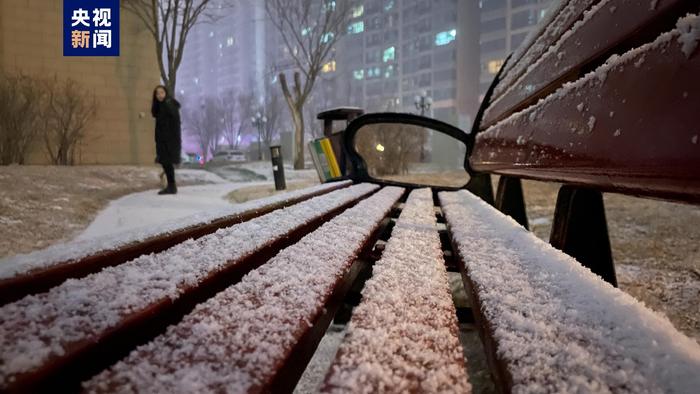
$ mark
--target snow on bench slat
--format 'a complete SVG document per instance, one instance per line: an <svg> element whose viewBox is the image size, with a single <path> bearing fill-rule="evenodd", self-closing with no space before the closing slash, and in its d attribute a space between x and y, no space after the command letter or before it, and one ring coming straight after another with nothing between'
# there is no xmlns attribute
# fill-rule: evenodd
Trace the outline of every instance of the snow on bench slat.
<svg viewBox="0 0 700 394"><path fill-rule="evenodd" d="M439 194L453 238L481 303L481 312L493 329L492 335L497 345L497 357L504 362L507 370L512 375L513 392L607 392L654 393L659 392L692 393L700 386L700 345L678 332L666 318L648 309L632 297L607 283L569 256L557 250L475 196L465 191Z"/></svg>
<svg viewBox="0 0 700 394"><path fill-rule="evenodd" d="M178 324L168 328L167 332L133 351L128 357L83 384L87 392L144 391L165 393L186 392L243 392L260 391L268 384L299 338L309 327L322 310L336 283L350 268L360 249L403 193L401 188L387 187L351 208L284 250L264 265L248 274L237 284L228 288L197 307Z"/></svg>
<svg viewBox="0 0 700 394"><path fill-rule="evenodd" d="M528 67L537 61L545 52L549 48L556 43L565 31L573 25L577 18L592 4L599 0L581 0L571 1L567 0L559 3L548 8L547 15L543 20L538 23L539 29L533 29L526 40L514 53L509 64L504 69L503 79L498 84L494 90L494 98L501 96L513 83L518 78L526 71ZM535 42L528 43L528 38Z"/></svg>
<svg viewBox="0 0 700 394"><path fill-rule="evenodd" d="M247 202L233 206L227 209L201 213L169 221L156 225L150 225L116 234L54 245L42 250L0 259L0 279L10 278L22 274L26 274L38 269L47 268L54 265L70 261L75 261L101 252L113 250L133 243L140 242L152 237L164 235L192 226L208 224L218 219L262 209L274 205L316 194L327 190L349 185L351 181L323 184Z"/></svg>
<svg viewBox="0 0 700 394"><path fill-rule="evenodd" d="M260 249L304 224L377 189L377 185L361 184L332 192L224 229L195 240L189 240L158 254L145 255L116 267L112 267L78 280L71 279L45 293L29 296L0 308L0 389L11 382L13 375L34 370L54 358L62 356L80 341L94 337L117 325L121 321L165 299L176 299L203 279Z"/></svg>
<svg viewBox="0 0 700 394"><path fill-rule="evenodd" d="M437 222L430 189L421 189L412 192L379 261L374 265L372 278L368 280L362 293L362 302L353 312L346 336L326 379L324 392L355 392L360 393L381 392L469 392L471 388L468 382L461 345L458 338L458 324L445 268L440 238L436 226Z"/></svg>
<svg viewBox="0 0 700 394"><path fill-rule="evenodd" d="M609 73L623 71L625 67L643 61L646 55L652 56L657 55L656 51L665 51L671 47L679 46L686 58L690 58L697 49L700 39L700 16L696 14L689 14L677 21L676 28L661 34L653 41L630 50L621 55L613 55L602 65L577 80L563 84L560 88L547 96L540 99L536 103L501 120L489 127L477 137L477 141L491 135L498 136L498 132L503 126L515 124L518 120L534 120L541 116L547 109L548 105L567 97L573 97L574 94L581 95L581 90L588 89L597 89L604 85ZM586 12L583 20L577 22L560 40L554 47L550 48L548 52L557 50L559 45L575 34L577 29L584 25L604 5L609 1L605 0ZM485 113L485 117L489 117L489 110L493 108L494 102ZM529 67L533 69L538 66L535 62ZM523 136L526 141L528 136ZM538 61L542 61L543 57Z"/></svg>
<svg viewBox="0 0 700 394"><path fill-rule="evenodd" d="M528 62L535 52L540 51L542 47L548 45L546 41L540 42L546 39L551 41L552 37L558 37L563 27L561 21L562 15L574 0L559 0L549 5L544 18L537 23L537 27L531 30L520 45L513 52L508 63L503 69L504 74L508 73L524 59ZM494 88L494 94L497 95L503 92Z"/></svg>

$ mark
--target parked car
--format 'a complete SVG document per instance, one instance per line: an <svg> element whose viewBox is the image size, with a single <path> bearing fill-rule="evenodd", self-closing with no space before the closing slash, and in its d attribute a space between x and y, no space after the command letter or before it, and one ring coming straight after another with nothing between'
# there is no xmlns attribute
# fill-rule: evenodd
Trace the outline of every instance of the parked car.
<svg viewBox="0 0 700 394"><path fill-rule="evenodd" d="M246 162L246 156L244 152L237 150L222 150L217 152L216 152L211 160L212 163L225 163L229 162L236 163Z"/></svg>

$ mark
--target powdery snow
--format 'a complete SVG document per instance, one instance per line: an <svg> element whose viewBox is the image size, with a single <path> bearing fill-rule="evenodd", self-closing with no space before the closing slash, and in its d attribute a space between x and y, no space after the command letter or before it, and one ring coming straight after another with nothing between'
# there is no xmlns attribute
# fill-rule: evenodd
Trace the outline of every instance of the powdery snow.
<svg viewBox="0 0 700 394"><path fill-rule="evenodd" d="M241 258L264 247L277 238L285 236L296 228L378 188L376 185L361 184L332 192L224 229L195 240L189 240L158 254L147 255L78 280L71 279L45 293L29 296L0 308L0 389L12 381L12 375L33 370L54 357L61 357L76 342L89 339L116 325L123 318L167 298L176 299L188 288L196 287L199 281Z"/></svg>
<svg viewBox="0 0 700 394"><path fill-rule="evenodd" d="M554 4L552 4L548 7L546 16L538 23L538 28L531 30L518 48L513 53L509 62L504 68L504 78L520 72L523 64L528 64L531 56L538 56L542 49L546 47L548 40L561 34L561 31L565 25L562 21L572 17L570 9L575 5L571 0L559 0ZM503 88L499 88L501 84L494 89L494 95L499 95L503 92ZM516 70L511 72L512 68Z"/></svg>
<svg viewBox="0 0 700 394"><path fill-rule="evenodd" d="M690 58L698 46L700 39L700 18L689 13L686 17L679 19L676 26L679 32L678 42L681 44L681 49L687 58Z"/></svg>
<svg viewBox="0 0 700 394"><path fill-rule="evenodd" d="M608 284L572 258L555 249L468 191L439 194L455 243L481 299L481 310L493 327L493 336L497 343L497 356L504 361L513 379L513 391L517 393L569 392L694 393L700 385L700 345L677 331L666 318L648 309L632 297Z"/></svg>
<svg viewBox="0 0 700 394"><path fill-rule="evenodd" d="M323 391L336 393L411 392L470 392L462 350L458 337L458 326L443 256L430 189L419 189L411 193L380 259L374 266L372 278L366 282L360 305L354 309L346 337L330 370Z"/></svg>
<svg viewBox="0 0 700 394"><path fill-rule="evenodd" d="M604 64L575 81L566 83L553 93L541 99L537 103L511 115L492 126L478 135L482 137L492 134L497 136L500 129L508 125L514 125L523 120L535 116L546 110L546 106L558 100L575 95L581 95L580 90L588 88L597 88L603 84L611 71L619 72L629 65L633 65L635 61L655 50L664 49L668 50L669 46L675 46L674 39L681 37L681 31L677 28L658 36L654 41L633 49L621 55L612 55ZM689 15L678 21L685 25L696 25L700 19L700 15ZM627 102L623 98L622 103Z"/></svg>
<svg viewBox="0 0 700 394"><path fill-rule="evenodd" d="M277 365L285 360L298 336L305 331L320 313L336 282L347 272L361 247L403 193L401 188L387 187L338 216L244 277L239 283L228 288L197 307L178 324L170 327L166 333L133 351L129 356L84 384L84 388L89 392L144 391L165 393L222 392L243 393L261 389L268 384Z"/></svg>
<svg viewBox="0 0 700 394"><path fill-rule="evenodd" d="M239 215L245 212L255 211L266 207L338 187L339 183L329 183L287 193L280 194L224 208L214 209L186 217L166 221L153 225L132 229L119 233L81 240L75 240L68 243L54 245L48 248L34 252L0 259L0 279L7 278L32 271L36 269L49 267L58 263L77 260L104 251L113 250L132 243L142 241L151 237L168 234L187 227L206 224L228 216ZM345 186L349 185L351 181L345 181L339 184Z"/></svg>
<svg viewBox="0 0 700 394"><path fill-rule="evenodd" d="M531 89L535 87L531 86L524 86L524 81L530 73L541 65L542 63L552 61L552 56L556 56L564 45L570 38L574 37L578 30L587 25L590 20L614 0L603 0L583 12L583 17L577 21L567 30L563 31L564 26L568 27L568 24L556 27L560 33L557 37L556 42L550 45L545 51L541 51L535 56L533 55L528 62L521 65L525 70L517 74L513 73L499 83L499 87L502 86L503 94L499 95L497 99L492 102L485 112L485 117L490 118L489 113L493 111L497 107L498 103L505 99L510 93L516 90ZM573 1L567 9L562 14L563 21L570 23L573 16L577 16L580 6L585 3Z"/></svg>
<svg viewBox="0 0 700 394"><path fill-rule="evenodd" d="M517 61L511 62L511 66L506 65L505 74L494 90L494 98L502 96L515 81L521 77L534 62L541 57L545 52L576 20L579 16L594 0L565 0L556 5L550 5L547 17L538 23L539 28L532 31L528 37L535 41L530 45L523 43L514 53L512 59L518 59ZM558 54L557 58L565 56Z"/></svg>
<svg viewBox="0 0 700 394"><path fill-rule="evenodd" d="M231 183L222 183L218 184L180 187L177 195L160 196L152 190L128 195L110 202L108 206L98 214L92 222L75 240L79 241L121 233L145 227L154 227L164 222L175 221L203 212L220 211L227 209L231 204L224 198L232 191L251 184Z"/></svg>

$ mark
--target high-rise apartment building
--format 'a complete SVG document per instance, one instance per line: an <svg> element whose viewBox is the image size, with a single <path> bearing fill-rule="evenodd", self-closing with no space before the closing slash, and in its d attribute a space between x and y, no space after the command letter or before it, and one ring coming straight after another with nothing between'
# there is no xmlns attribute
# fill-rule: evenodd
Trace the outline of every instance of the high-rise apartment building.
<svg viewBox="0 0 700 394"><path fill-rule="evenodd" d="M426 94L433 99L432 114L437 118L456 124L468 125L476 110L477 86L467 81L478 79L478 33L475 29L478 25L478 7L476 2L451 0L368 0L361 3L354 11L348 27L348 33L340 42L335 54L336 68L339 75L338 104L345 100L347 104L363 107L368 111L387 111L416 112L414 96Z"/></svg>
<svg viewBox="0 0 700 394"><path fill-rule="evenodd" d="M316 110L338 106L359 106L369 112L384 111L416 112L414 96L427 94L433 101L430 115L463 128L471 126L481 98L507 55L516 49L544 16L552 0L363 0L353 9L346 33L338 42L324 67L314 88L312 103ZM192 31L178 78L178 95L187 99L211 94L216 95L231 89L241 92L253 91L260 97L266 94L281 94L276 78L279 71L292 72L296 68L281 37L266 15L262 1L241 0L236 7L225 11L228 16L214 24L200 24ZM307 114L306 124L316 121Z"/></svg>
<svg viewBox="0 0 700 394"><path fill-rule="evenodd" d="M178 74L176 95L182 100L192 104L200 101L206 96L219 96L230 90L237 92L260 92L262 88L264 70L266 69L266 17L263 2L254 0L240 0L232 7L225 7L217 9L218 5L214 4L213 11L221 13L221 18L212 23L198 23L191 31L187 40L183 59Z"/></svg>

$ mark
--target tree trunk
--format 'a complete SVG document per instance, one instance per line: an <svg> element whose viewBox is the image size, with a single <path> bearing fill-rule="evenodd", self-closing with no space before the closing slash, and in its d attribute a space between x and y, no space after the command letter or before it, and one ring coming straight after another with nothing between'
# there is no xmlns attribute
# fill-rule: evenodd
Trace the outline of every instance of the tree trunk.
<svg viewBox="0 0 700 394"><path fill-rule="evenodd" d="M304 169L304 129L303 108L299 106L294 106L292 112L292 116L295 128L295 133L294 138L295 142L294 151L294 169L299 170Z"/></svg>
<svg viewBox="0 0 700 394"><path fill-rule="evenodd" d="M166 83L166 89L173 99L174 98L176 97L176 90L175 92L176 86L176 82L175 75L171 75L167 82Z"/></svg>

